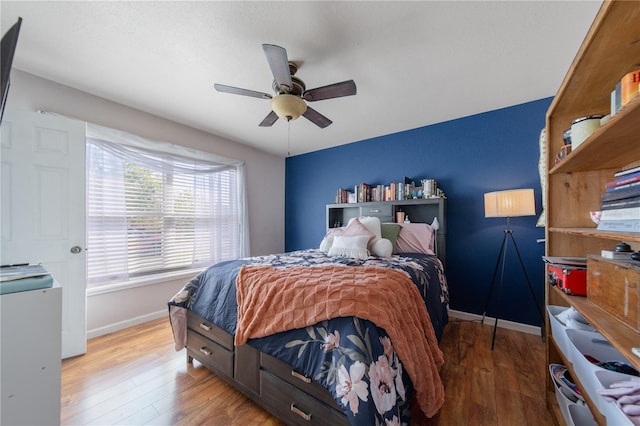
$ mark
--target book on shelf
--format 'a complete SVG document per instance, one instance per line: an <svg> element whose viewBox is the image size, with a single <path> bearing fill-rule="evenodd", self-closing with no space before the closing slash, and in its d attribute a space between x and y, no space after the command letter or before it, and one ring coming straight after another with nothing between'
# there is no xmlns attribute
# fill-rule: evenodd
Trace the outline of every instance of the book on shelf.
<svg viewBox="0 0 640 426"><path fill-rule="evenodd" d="M611 201L618 200L640 196L640 182L636 182L620 186L606 189L602 196L602 201Z"/></svg>
<svg viewBox="0 0 640 426"><path fill-rule="evenodd" d="M371 201L371 185L364 182L358 185L355 185L354 189L355 197L358 203L369 202Z"/></svg>
<svg viewBox="0 0 640 426"><path fill-rule="evenodd" d="M336 193L335 203L338 204L353 202L350 200L352 193L349 191L345 189L339 188Z"/></svg>
<svg viewBox="0 0 640 426"><path fill-rule="evenodd" d="M619 171L613 174L615 178L628 175L633 173L640 172L640 166L638 166L624 170Z"/></svg>
<svg viewBox="0 0 640 426"><path fill-rule="evenodd" d="M611 92L610 109L610 113L612 117L618 112L621 107L621 82L618 82L615 87L613 91Z"/></svg>
<svg viewBox="0 0 640 426"><path fill-rule="evenodd" d="M378 184L374 185L364 182L353 187L353 192L342 188L337 189L335 199L335 204L350 203L381 202L403 200L417 198L423 198L421 193L422 187L417 187L414 182L409 180L410 179L404 176L403 181L397 182L392 182L388 185ZM437 197L444 197L444 193L438 189Z"/></svg>
<svg viewBox="0 0 640 426"><path fill-rule="evenodd" d="M607 201L603 201L601 204L601 209L602 211L614 209L629 208L633 207L640 206L640 197L633 197L631 198L623 199L619 200Z"/></svg>
<svg viewBox="0 0 640 426"><path fill-rule="evenodd" d="M631 183L638 182L640 181L640 172L635 172L637 173L632 173L628 175L625 175L615 179L614 181L609 182L606 184L606 188L613 188L617 187Z"/></svg>
<svg viewBox="0 0 640 426"><path fill-rule="evenodd" d="M640 178L638 181L626 182L628 183L607 187L605 188L605 192L608 193L614 193L622 191L627 191L631 189L629 188L636 188L640 186Z"/></svg>
<svg viewBox="0 0 640 426"><path fill-rule="evenodd" d="M605 210L601 212L600 220L640 220L640 207L628 207L624 208Z"/></svg>
<svg viewBox="0 0 640 426"><path fill-rule="evenodd" d="M597 230L602 231L631 232L633 233L640 232L640 220L631 219L627 220L601 220L597 226Z"/></svg>
<svg viewBox="0 0 640 426"><path fill-rule="evenodd" d="M631 254L634 252L619 252L612 250L602 250L601 253L601 257L609 259L624 260L630 260L631 258Z"/></svg>

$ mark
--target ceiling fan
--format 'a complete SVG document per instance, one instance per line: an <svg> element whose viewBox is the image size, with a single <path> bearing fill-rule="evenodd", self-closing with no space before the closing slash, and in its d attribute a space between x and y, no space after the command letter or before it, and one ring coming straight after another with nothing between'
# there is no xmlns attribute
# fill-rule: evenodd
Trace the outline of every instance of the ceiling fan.
<svg viewBox="0 0 640 426"><path fill-rule="evenodd" d="M304 81L294 76L298 68L296 63L288 61L286 50L280 46L269 44L263 44L262 46L274 78L273 87L275 96L266 93L214 83L214 87L217 91L271 100L271 111L258 126L267 127L272 126L280 117L288 121L295 120L301 115L321 128L327 127L332 121L307 105L308 102L348 96L356 94L356 86L354 80L349 80L307 90Z"/></svg>

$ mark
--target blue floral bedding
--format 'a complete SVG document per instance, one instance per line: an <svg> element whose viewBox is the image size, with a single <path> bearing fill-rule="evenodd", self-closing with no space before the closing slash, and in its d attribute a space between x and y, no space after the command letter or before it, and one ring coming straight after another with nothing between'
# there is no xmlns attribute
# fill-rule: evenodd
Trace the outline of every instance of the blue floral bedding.
<svg viewBox="0 0 640 426"><path fill-rule="evenodd" d="M411 382L393 348L393 344L385 331L369 321L353 317L339 317L300 329L292 330L261 338L248 340L248 344L279 359L318 382L329 391L353 425L409 424L410 418L409 402L412 394ZM210 267L191 280L168 304L191 310L234 336L236 329L237 308L235 280L242 265L266 265L282 267L327 265L332 264L392 268L405 271L416 285L425 302L438 341L447 322L448 289L443 268L437 257L420 254L405 254L388 258L353 259L344 257L330 257L319 250L311 249L301 251L222 262Z"/></svg>

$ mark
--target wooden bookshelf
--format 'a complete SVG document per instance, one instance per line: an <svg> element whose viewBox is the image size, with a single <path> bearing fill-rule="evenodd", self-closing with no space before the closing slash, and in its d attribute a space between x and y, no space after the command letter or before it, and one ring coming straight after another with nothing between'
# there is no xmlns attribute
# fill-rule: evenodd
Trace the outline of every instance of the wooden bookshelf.
<svg viewBox="0 0 640 426"><path fill-rule="evenodd" d="M584 41L547 113L546 122L547 139L546 232L546 255L557 257L585 257L590 254L599 254L602 249L611 249L617 242L624 241L630 244L634 250L640 250L640 233L605 232L596 230L596 226L589 217L589 212L599 210L606 183L613 180L614 172L640 164L640 95L632 100L558 164L553 160L564 144L562 135L575 118L596 114L609 114L611 92L624 75L640 67L640 2L604 1ZM591 302L585 297L565 295L555 287L547 286L545 301L547 305L572 306L586 318L631 364L640 369L640 358L632 354L631 346L640 346L640 334ZM552 336L547 341L547 371L549 363L566 363ZM553 381L547 372L547 401L553 412L558 413ZM587 395L586 401L599 425L606 425L606 419L593 404L593 395ZM606 278L615 286L617 277L611 276ZM565 423L561 417L555 420L560 424ZM546 318L546 330L551 325ZM573 374L572 365L566 365Z"/></svg>

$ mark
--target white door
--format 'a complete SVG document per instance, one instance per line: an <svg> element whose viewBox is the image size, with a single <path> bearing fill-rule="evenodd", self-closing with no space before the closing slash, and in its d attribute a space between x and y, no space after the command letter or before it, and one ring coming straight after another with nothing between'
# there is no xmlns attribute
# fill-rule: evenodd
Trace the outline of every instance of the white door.
<svg viewBox="0 0 640 426"><path fill-rule="evenodd" d="M0 203L1 233L0 264L40 263L51 272L63 289L62 316L62 358L86 353L86 333L85 174L85 123L48 114L9 110L4 113L1 128L1 198Z"/></svg>

